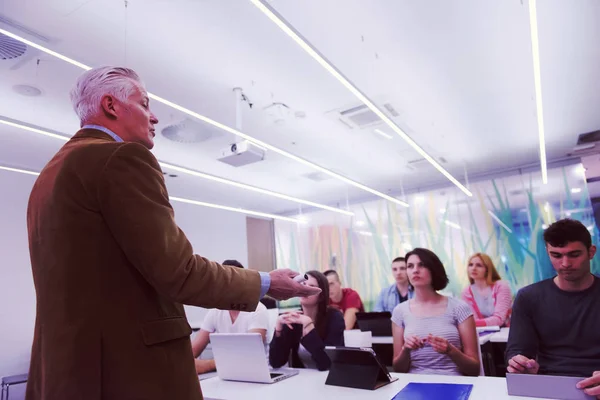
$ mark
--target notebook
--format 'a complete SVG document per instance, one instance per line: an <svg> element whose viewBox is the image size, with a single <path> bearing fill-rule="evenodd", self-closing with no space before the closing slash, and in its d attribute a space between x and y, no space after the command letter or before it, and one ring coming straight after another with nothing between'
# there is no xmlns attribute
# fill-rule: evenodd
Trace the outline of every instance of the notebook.
<svg viewBox="0 0 600 400"><path fill-rule="evenodd" d="M427 400L431 399L442 400L466 400L469 398L473 385L469 384L455 384L433 383L409 383L399 392L396 395L392 400Z"/></svg>

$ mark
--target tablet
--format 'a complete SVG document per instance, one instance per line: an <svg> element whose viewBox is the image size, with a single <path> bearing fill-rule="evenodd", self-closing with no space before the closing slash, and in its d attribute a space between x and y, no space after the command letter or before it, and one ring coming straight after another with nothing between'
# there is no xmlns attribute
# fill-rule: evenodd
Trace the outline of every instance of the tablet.
<svg viewBox="0 0 600 400"><path fill-rule="evenodd" d="M568 400L595 400L594 396L586 395L583 390L577 389L576 384L586 378L578 377L559 376L549 375L521 374L515 374L507 373L506 375L508 394L512 396L537 397L538 398Z"/></svg>

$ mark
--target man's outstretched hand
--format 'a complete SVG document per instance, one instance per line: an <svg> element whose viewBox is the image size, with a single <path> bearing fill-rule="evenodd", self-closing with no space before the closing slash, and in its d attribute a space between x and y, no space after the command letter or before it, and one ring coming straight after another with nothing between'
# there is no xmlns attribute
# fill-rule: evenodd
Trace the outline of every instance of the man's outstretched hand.
<svg viewBox="0 0 600 400"><path fill-rule="evenodd" d="M320 293L321 289L305 285L294 281L293 278L298 275L298 273L288 269L277 269L269 273L271 280L270 288L266 294L277 300L286 300L293 297L306 297Z"/></svg>

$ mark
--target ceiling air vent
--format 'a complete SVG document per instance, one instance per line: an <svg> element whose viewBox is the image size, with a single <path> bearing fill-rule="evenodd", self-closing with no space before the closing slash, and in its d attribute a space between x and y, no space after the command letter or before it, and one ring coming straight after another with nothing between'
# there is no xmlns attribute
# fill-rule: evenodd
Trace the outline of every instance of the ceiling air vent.
<svg viewBox="0 0 600 400"><path fill-rule="evenodd" d="M419 171L425 169L433 168L432 164L424 158L418 158L420 159L415 159L407 162L407 168L411 171ZM437 157L436 160L442 165L447 164L447 160L443 157Z"/></svg>
<svg viewBox="0 0 600 400"><path fill-rule="evenodd" d="M10 37L0 33L0 60L11 60L23 56L27 50L27 45Z"/></svg>
<svg viewBox="0 0 600 400"><path fill-rule="evenodd" d="M379 116L372 111L365 105L362 104L357 106L351 107L346 109L338 110L328 113L338 118L339 121L347 127L351 129L362 129L375 127L383 123ZM392 117L397 117L399 114L390 103L384 103L382 109L383 112Z"/></svg>
<svg viewBox="0 0 600 400"><path fill-rule="evenodd" d="M6 35L0 33L0 69L7 70L17 70L27 63L35 59L40 51ZM49 39L11 20L0 14L0 27L17 35L33 40L42 45L46 45L50 44Z"/></svg>

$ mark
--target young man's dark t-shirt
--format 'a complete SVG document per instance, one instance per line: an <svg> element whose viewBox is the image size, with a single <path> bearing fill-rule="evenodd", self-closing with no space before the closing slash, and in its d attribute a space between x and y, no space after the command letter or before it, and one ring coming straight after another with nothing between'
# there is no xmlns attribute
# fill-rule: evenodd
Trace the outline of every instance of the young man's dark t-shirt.
<svg viewBox="0 0 600 400"><path fill-rule="evenodd" d="M537 360L540 366L538 374L590 377L594 371L600 370L600 278L595 277L592 287L579 292L571 292L560 290L551 278L525 287L519 291L514 302L505 360L509 360L514 356L520 354L528 358Z"/></svg>

